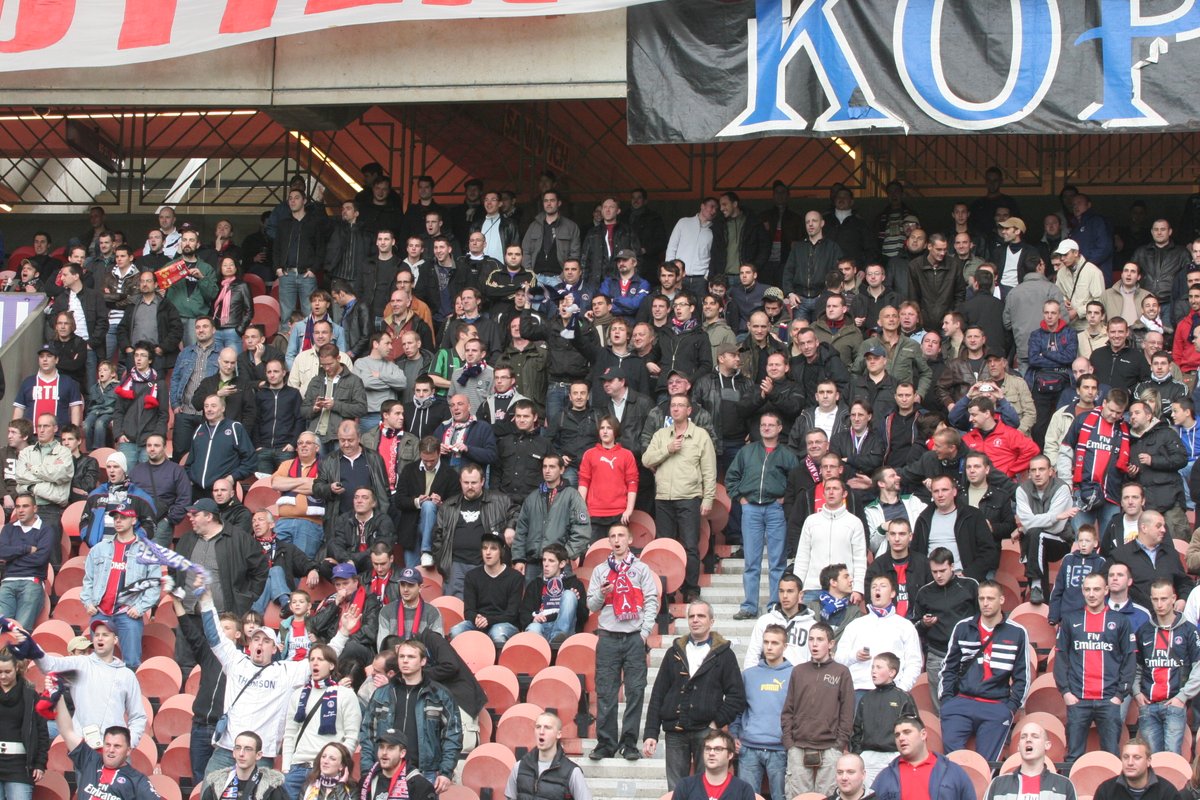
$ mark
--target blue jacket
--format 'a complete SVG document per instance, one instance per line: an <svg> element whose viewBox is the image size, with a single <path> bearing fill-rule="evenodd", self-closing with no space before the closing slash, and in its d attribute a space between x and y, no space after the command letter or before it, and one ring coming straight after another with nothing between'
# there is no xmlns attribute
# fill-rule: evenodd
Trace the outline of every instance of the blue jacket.
<svg viewBox="0 0 1200 800"><path fill-rule="evenodd" d="M1057 624L1064 615L1082 610L1084 606L1081 590L1083 579L1090 573L1104 571L1107 560L1097 553L1085 557L1075 551L1066 555L1063 559L1050 597L1048 617L1051 624Z"/></svg>
<svg viewBox="0 0 1200 800"><path fill-rule="evenodd" d="M606 295L612 299L613 308L612 313L619 317L634 318L650 292L650 286L648 282L635 273L632 279L628 292L622 294L619 276L611 276L604 279L600 286L599 293Z"/></svg>
<svg viewBox="0 0 1200 800"><path fill-rule="evenodd" d="M302 398L299 391L293 387L286 385L278 390L265 387L256 390L256 406L255 429L252 433L252 442L257 447L272 449L280 449L287 445L294 445L307 425L307 418L304 413Z"/></svg>
<svg viewBox="0 0 1200 800"><path fill-rule="evenodd" d="M183 393L197 364L198 351L194 344L184 348L177 358L172 376L169 394L170 407L177 410L184 402ZM214 345L210 350L204 369L204 378L217 372L219 348Z"/></svg>
<svg viewBox="0 0 1200 800"><path fill-rule="evenodd" d="M240 422L223 419L213 426L204 421L195 431L189 456L187 471L194 484L208 490L216 480L231 475L237 480L245 479L253 473L255 462L254 449L249 436Z"/></svg>
<svg viewBox="0 0 1200 800"><path fill-rule="evenodd" d="M704 772L697 774L691 775L678 782L671 796L671 800L709 800L709 795L703 783ZM754 800L756 795L754 788L734 774L720 800Z"/></svg>
<svg viewBox="0 0 1200 800"><path fill-rule="evenodd" d="M761 658L759 664L743 671L742 675L746 697L746 707L730 726L730 732L745 747L783 752L781 721L781 715L786 699L794 665L784 659L775 667L770 666Z"/></svg>
<svg viewBox="0 0 1200 800"><path fill-rule="evenodd" d="M1145 623L1138 631L1137 670L1138 680L1134 691L1143 694L1153 703L1166 701L1177 697L1185 703L1191 700L1198 688L1196 682L1200 675L1195 675L1196 665L1200 660L1200 634L1195 625L1183 619L1182 614L1176 614L1174 625L1169 628L1161 628L1153 621ZM1161 647L1160 631L1166 631L1166 648Z"/></svg>
<svg viewBox="0 0 1200 800"><path fill-rule="evenodd" d="M1071 237L1079 246L1079 251L1085 258L1098 266L1105 278L1106 285L1111 283L1113 271L1113 258L1114 252L1112 231L1108 221L1095 210L1088 210L1079 220L1070 233Z"/></svg>
<svg viewBox="0 0 1200 800"><path fill-rule="evenodd" d="M161 590L162 567L158 564L146 564L138 561L138 555L149 550L141 539L135 539L126 550L125 563L125 575L122 590L118 593L116 610L128 605L143 613L155 608L160 598ZM115 545L111 539L99 543L91 548L87 556L85 573L79 600L86 605L99 606L106 589L109 572L111 571Z"/></svg>
<svg viewBox="0 0 1200 800"><path fill-rule="evenodd" d="M418 731L418 769L424 773L435 773L452 778L462 748L463 738L459 709L448 689L439 683L426 678L418 692L415 709ZM360 736L362 771L364 775L376 762L376 740L381 733L391 727L402 727L394 723L398 700L396 686L394 681L375 691L362 716Z"/></svg>
<svg viewBox="0 0 1200 800"><path fill-rule="evenodd" d="M154 498L139 486L127 480L125 484L114 487L108 482L101 483L88 495L80 523L81 539L90 546L94 546L105 538L106 531L111 537L112 531L107 525L107 516L109 511L124 503L130 503L137 512L137 520L134 531L153 538L155 530L156 506Z"/></svg>
<svg viewBox="0 0 1200 800"><path fill-rule="evenodd" d="M930 800L976 800L976 792L970 779L962 768L942 755L931 753L935 761L930 778L929 794ZM872 787L877 800L901 800L899 762L898 758L880 772Z"/></svg>
<svg viewBox="0 0 1200 800"><path fill-rule="evenodd" d="M1070 366L1078 354L1078 340L1076 332L1064 321L1060 319L1060 328L1052 333L1046 329L1044 323L1030 334L1028 349L1029 373L1026 379L1032 382L1032 374L1039 369L1060 371L1068 375Z"/></svg>
<svg viewBox="0 0 1200 800"><path fill-rule="evenodd" d="M458 468L469 461L485 467L496 463L498 457L498 447L492 425L480 420L471 423L464 438L464 443L467 447L466 453L443 456L443 463ZM452 420L448 420L437 427L433 435L440 443L448 429L454 424Z"/></svg>
<svg viewBox="0 0 1200 800"><path fill-rule="evenodd" d="M959 621L953 629L941 674L939 690L942 702L955 695L1005 703L1014 713L1023 706L1029 685L1027 648L1030 644L1025 628L1005 619L997 625L991 636L990 678L985 679L980 653L982 640L978 616L973 616Z"/></svg>

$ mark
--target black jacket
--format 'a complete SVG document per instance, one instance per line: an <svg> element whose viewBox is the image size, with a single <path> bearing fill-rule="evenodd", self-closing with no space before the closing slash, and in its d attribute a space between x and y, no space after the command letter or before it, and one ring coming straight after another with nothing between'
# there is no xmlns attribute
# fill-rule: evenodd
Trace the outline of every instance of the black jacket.
<svg viewBox="0 0 1200 800"><path fill-rule="evenodd" d="M802 388L805 406L816 406L816 390L819 383L825 380L832 380L837 385L841 398L850 398L850 376L847 367L832 346L822 341L818 346L814 360L811 364L802 355L791 358L789 369L790 375Z"/></svg>
<svg viewBox="0 0 1200 800"><path fill-rule="evenodd" d="M1150 559L1136 539L1122 545L1112 552L1111 560L1128 566L1133 584L1130 589L1130 598L1147 609L1151 607L1149 594L1151 582L1162 577L1173 582L1178 598L1187 598L1193 584L1185 572L1181 560L1168 533L1162 544L1155 562L1151 563Z"/></svg>
<svg viewBox="0 0 1200 800"><path fill-rule="evenodd" d="M251 322L254 315L254 307L249 286L242 280L238 279L230 286L229 314L226 324L222 325L219 320L214 317L214 326L220 328L235 329L239 336L243 334ZM215 300L214 302L214 315L215 313Z"/></svg>
<svg viewBox="0 0 1200 800"><path fill-rule="evenodd" d="M217 534L215 549L219 568L221 601L217 606L220 611L232 611L240 616L246 613L262 593L266 584L268 569L261 547L249 533L236 528L223 529ZM188 531L177 543L176 552L185 558L190 558L200 537L193 531ZM176 575L176 585L180 585L183 575Z"/></svg>
<svg viewBox="0 0 1200 800"><path fill-rule="evenodd" d="M94 352L101 354L106 352L105 342L108 329L108 309L101 292L85 287L78 294L87 326L89 344ZM46 309L43 336L43 341L51 341L55 338L54 321L59 312L69 311L69 293L64 289Z"/></svg>
<svg viewBox="0 0 1200 800"><path fill-rule="evenodd" d="M247 432L254 431L257 412L255 394L256 388L250 377L237 374L235 380L236 392L224 398L226 405L224 419L241 422ZM217 372L202 379L191 399L195 408L202 409L204 398L217 393L221 373Z"/></svg>
<svg viewBox="0 0 1200 800"><path fill-rule="evenodd" d="M1017 484L1000 470L993 468L988 475L988 487L980 501L978 509L988 524L998 547L1002 541L1010 537L1016 526L1014 503Z"/></svg>
<svg viewBox="0 0 1200 800"><path fill-rule="evenodd" d="M569 456L576 467L584 453L598 441L596 423L598 416L594 410L589 408L582 411L574 411L568 404L556 419L549 420L549 435L557 452Z"/></svg>
<svg viewBox="0 0 1200 800"><path fill-rule="evenodd" d="M860 754L867 750L891 752L896 748L893 733L894 723L900 716L916 716L918 712L914 700L910 694L890 683L867 692L862 697L856 710L851 741L851 752Z"/></svg>
<svg viewBox="0 0 1200 800"><path fill-rule="evenodd" d="M712 347L710 340L698 323L693 329L680 333L670 333L658 336L658 345L661 357L658 362L661 368L658 378L657 391L665 391L669 374L673 370L680 370L694 382L713 370Z"/></svg>
<svg viewBox="0 0 1200 800"><path fill-rule="evenodd" d="M522 318L520 325L521 337L534 341L545 341L547 348L547 375L551 381L567 381L587 378L590 373L590 365L578 346L569 339L562 336L566 326L560 316L556 314L542 325L532 316ZM596 335L589 322L578 316L574 330L574 338L584 337L594 340Z"/></svg>
<svg viewBox="0 0 1200 800"><path fill-rule="evenodd" d="M290 212L279 222L274 242L273 253L276 268L284 268L293 256L300 275L306 270L319 271L324 264L325 248L325 217L307 210L305 216L298 221Z"/></svg>
<svg viewBox="0 0 1200 800"><path fill-rule="evenodd" d="M1090 358L1094 373L1102 385L1106 385L1113 388L1122 388L1131 392L1138 383L1149 379L1150 375L1149 367L1142 352L1134 347L1130 340L1121 351L1114 353L1110 344L1093 350Z"/></svg>
<svg viewBox="0 0 1200 800"><path fill-rule="evenodd" d="M685 647L690 637L679 637L663 656L648 705L643 739L660 739L660 731L675 732L692 732L705 729L713 722L719 728L729 724L745 709L746 697L738 660L729 641L715 632L711 637L711 648L694 675L690 674Z"/></svg>
<svg viewBox="0 0 1200 800"><path fill-rule="evenodd" d="M173 367L183 335L182 321L175 306L160 298L156 310L157 329L158 337L154 344L162 348L166 369ZM129 307L117 327L116 338L119 353L124 354L126 348L131 347L137 343L131 341L133 316L133 307ZM134 302L141 303L140 296ZM62 365L60 359L60 370Z"/></svg>
<svg viewBox="0 0 1200 800"><path fill-rule="evenodd" d="M1181 796L1171 782L1155 775L1152 768L1148 768L1150 773L1150 783L1136 796L1128 787L1124 776L1120 774L1101 783L1097 788L1093 800L1176 800Z"/></svg>
<svg viewBox="0 0 1200 800"><path fill-rule="evenodd" d="M1173 427L1159 420L1147 431L1139 436L1131 434L1130 463L1138 466L1137 482L1144 486L1145 508L1163 512L1175 507L1184 508L1185 499L1180 471L1188 464L1188 456L1179 435ZM1139 463L1142 453L1150 454L1151 461L1148 465Z"/></svg>
<svg viewBox="0 0 1200 800"><path fill-rule="evenodd" d="M853 211L844 221L839 221L835 211L830 211L824 215L824 223L823 234L837 243L846 257L853 259L857 268L863 270L870 263L877 263L878 255L878 239L873 226Z"/></svg>
<svg viewBox="0 0 1200 800"><path fill-rule="evenodd" d="M501 214L498 223L493 230L489 222L488 226L493 232L498 229L501 242L501 251L506 250L508 246L521 243L521 233L515 220L511 217L507 217ZM478 214L470 226L470 232L483 231L487 217L486 213Z"/></svg>
<svg viewBox="0 0 1200 800"><path fill-rule="evenodd" d="M65 342L55 337L47 343L50 349L55 352L58 357L58 371L63 374L76 380L86 398L86 388L93 384L87 380L87 344L78 334L72 334L70 339Z"/></svg>
<svg viewBox="0 0 1200 800"><path fill-rule="evenodd" d="M917 590L912 615L918 630L928 647L943 653L947 651L950 637L957 622L978 613L978 583L974 578L955 576L943 587L931 580ZM933 627L926 627L920 620L927 614L937 617Z"/></svg>
<svg viewBox="0 0 1200 800"><path fill-rule="evenodd" d="M334 523L346 509L352 509L351 498L347 497L345 507L342 504L343 495L334 493L331 488L332 483L340 482L341 461L341 450L334 450L331 454L322 459L319 464L317 477L313 484L313 496L327 504L324 522L327 539L332 532ZM381 516L386 514L390 501L388 480L385 466L382 459L376 451L363 448L360 456L366 459L370 483L378 504L376 514Z"/></svg>
<svg viewBox="0 0 1200 800"><path fill-rule="evenodd" d="M542 480L541 466L543 457L557 452L550 438L536 430L532 433L517 432L497 438L498 461L490 477L494 485L510 497L522 500L539 486Z"/></svg>
<svg viewBox="0 0 1200 800"><path fill-rule="evenodd" d="M1015 245L1019 249L1017 282L1020 283L1029 272L1035 272L1041 255L1037 247L1032 244L1022 242ZM997 282L1003 274L1007 259L1008 244L1004 244L990 251L990 262L997 266ZM1052 270L1049 259L1045 261L1048 273ZM989 345L996 346L999 345L989 337ZM988 254L986 252L980 255L986 258ZM952 244L953 237L948 236Z"/></svg>
<svg viewBox="0 0 1200 800"><path fill-rule="evenodd" d="M906 618L912 621L916 619L915 612L917 607L916 596L919 589L932 580L927 558L917 555L913 555L910 550L904 592L896 599L908 601ZM882 555L876 557L868 568L866 574L865 585L870 586L872 579L879 575L888 575L895 579L898 572L889 550Z"/></svg>
<svg viewBox="0 0 1200 800"><path fill-rule="evenodd" d="M393 519L397 543L405 550L414 550L419 543L418 538L419 506L416 502L417 498L425 494L425 472L420 460L404 466L397 478L396 489L389 507L389 512ZM432 483L431 493L439 495L445 501L457 496L461 490L458 472L452 467L441 463Z"/></svg>
<svg viewBox="0 0 1200 800"><path fill-rule="evenodd" d="M613 232L613 244L610 255L607 240L607 226L603 223L592 227L584 234L581 249L582 275L585 284L598 286L603 279L617 273L616 253L627 248L638 254L641 246L633 226L618 220L615 224ZM713 251L715 257L716 247Z"/></svg>
<svg viewBox="0 0 1200 800"><path fill-rule="evenodd" d="M487 702L487 697L471 670L441 634L430 629L422 630L416 637L425 645L428 652L428 658L423 675L430 680L442 684L452 695L457 705L471 716L476 718Z"/></svg>
<svg viewBox="0 0 1200 800"><path fill-rule="evenodd" d="M247 376L255 383L261 383L265 381L265 366L267 361L274 360L283 361L286 369L285 353L268 344L264 344L262 358L256 363L252 361L249 352L244 350L239 355L237 361L237 370L239 374Z"/></svg>
<svg viewBox="0 0 1200 800"><path fill-rule="evenodd" d="M131 399L116 397L115 412L113 419L113 434L114 440L123 435L133 444L143 447L149 435L154 434L166 435L168 418L167 399L167 387L165 381L160 379L156 382L158 402L151 401L151 407L147 407L146 399L151 392L151 384L144 382L133 382L132 387L134 395Z"/></svg>
<svg viewBox="0 0 1200 800"><path fill-rule="evenodd" d="M503 269L503 264L490 256L485 256L477 260L468 254L458 257L455 261L455 270L448 284L449 295L454 298L465 288L470 287L476 289L483 297L485 288L485 282L495 269Z"/></svg>
<svg viewBox="0 0 1200 800"><path fill-rule="evenodd" d="M639 459L644 449L640 439L648 417L655 409L653 401L649 396L630 389L627 396L621 428L621 433L618 441ZM599 415L610 414L616 417L612 400L606 395L598 397L594 395L593 406Z"/></svg>
<svg viewBox="0 0 1200 800"><path fill-rule="evenodd" d="M960 503L957 509L954 531L964 574L981 581L990 570L996 569L999 565L999 549L982 515L978 510ZM928 557L928 539L935 507L931 504L919 516L915 527L911 551Z"/></svg>
<svg viewBox="0 0 1200 800"><path fill-rule="evenodd" d="M326 540L326 555L339 563L352 562L360 573L370 569L370 548L377 542L384 542L391 547L395 545L395 533L391 517L377 509L364 527L365 545L360 551L357 521L353 510L349 510L337 517L334 521L331 534Z"/></svg>
<svg viewBox="0 0 1200 800"><path fill-rule="evenodd" d="M769 259L771 250L771 238L756 214L749 213L746 209L741 209L743 223L741 229L737 250L739 264L734 265L734 274L743 262L753 264L758 272L762 271ZM712 245L710 259L709 276L724 275L730 265L727 264L729 235L727 218L722 217L712 225Z"/></svg>
<svg viewBox="0 0 1200 800"><path fill-rule="evenodd" d="M718 438L714 440L714 446L719 449L725 440L744 440L747 433L748 419L761 409L762 404L766 402L760 395L759 388L739 372L730 377L721 376L718 371L709 371L695 378L692 393L693 400L701 405L711 415ZM723 384L737 393L739 400L735 402L734 414L739 422L735 430L724 430L722 417L723 391Z"/></svg>
<svg viewBox="0 0 1200 800"><path fill-rule="evenodd" d="M251 429L251 439L256 448L280 449L287 445L295 445L296 441L308 424L302 405L302 397L296 388L286 385L277 390L266 387L257 389L255 393L255 426Z"/></svg>
<svg viewBox="0 0 1200 800"><path fill-rule="evenodd" d="M401 256L394 252L388 260L382 260L376 256L369 257L359 264L358 269L362 292L356 295L360 302L367 304L373 317L383 317L390 301L391 293L395 286L398 270L403 261ZM422 268L422 276L433 268L426 263ZM436 312L436 306L431 306L431 312Z"/></svg>
<svg viewBox="0 0 1200 800"><path fill-rule="evenodd" d="M361 358L370 352L371 344L370 339L375 330L374 319L369 300L359 297L348 311L343 312L341 323L348 351L353 359Z"/></svg>
<svg viewBox="0 0 1200 800"><path fill-rule="evenodd" d="M450 416L448 404L445 398L435 395L429 405L418 409L412 400L404 404L405 424L407 431L420 439L434 433Z"/></svg>
<svg viewBox="0 0 1200 800"><path fill-rule="evenodd" d="M360 221L353 225L339 219L332 228L325 251L324 267L327 278L332 279L338 278L349 281L358 294L369 287L364 286L357 266L368 257L374 245L374 238L367 230L365 225Z"/></svg>
<svg viewBox="0 0 1200 800"><path fill-rule="evenodd" d="M359 629L348 637L350 642L356 643L372 653L376 652L376 642L381 604L378 598L367 589L359 586L365 593ZM312 618L312 632L324 641L330 641L338 632L342 608L336 602L336 594L332 594L319 606Z"/></svg>

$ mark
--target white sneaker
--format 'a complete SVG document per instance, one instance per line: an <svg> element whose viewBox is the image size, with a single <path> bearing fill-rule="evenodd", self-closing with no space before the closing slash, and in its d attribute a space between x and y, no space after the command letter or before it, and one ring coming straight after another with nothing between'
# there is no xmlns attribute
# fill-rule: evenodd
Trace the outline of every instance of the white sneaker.
<svg viewBox="0 0 1200 800"><path fill-rule="evenodd" d="M432 568L435 563L432 554L428 552L424 552L421 556L421 566L424 568Z"/></svg>

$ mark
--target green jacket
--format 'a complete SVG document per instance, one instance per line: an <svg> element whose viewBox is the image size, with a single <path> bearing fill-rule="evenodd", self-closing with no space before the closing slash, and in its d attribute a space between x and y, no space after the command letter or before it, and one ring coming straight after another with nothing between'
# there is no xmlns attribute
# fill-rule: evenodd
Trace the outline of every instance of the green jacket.
<svg viewBox="0 0 1200 800"><path fill-rule="evenodd" d="M212 266L203 261L197 261L196 266L203 276L195 285L187 280L180 281L168 288L165 294L166 301L175 307L181 318L191 319L210 314L212 310L212 305L219 292L219 283L216 277L216 273ZM189 284L193 286L192 292L187 291Z"/></svg>
<svg viewBox="0 0 1200 800"><path fill-rule="evenodd" d="M731 500L747 499L749 503L760 504L772 502L782 498L786 495L789 473L799 466L799 460L787 446L781 441L769 455L761 441L748 443L738 451L726 474L725 483Z"/></svg>
<svg viewBox="0 0 1200 800"><path fill-rule="evenodd" d="M858 346L852 370L855 375L865 374L865 366L863 352L869 343L877 341L888 351L886 372L897 382L911 382L916 386L917 394L922 398L927 397L932 385L932 370L919 345L915 340L901 334L898 342L893 350L879 337L871 337Z"/></svg>

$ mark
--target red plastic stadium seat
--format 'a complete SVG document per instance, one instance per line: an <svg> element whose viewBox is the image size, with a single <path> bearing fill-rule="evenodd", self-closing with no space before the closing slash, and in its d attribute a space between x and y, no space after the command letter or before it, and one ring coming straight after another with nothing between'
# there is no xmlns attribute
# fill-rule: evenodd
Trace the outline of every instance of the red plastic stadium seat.
<svg viewBox="0 0 1200 800"><path fill-rule="evenodd" d="M974 786L977 797L983 797L991 781L991 768L986 759L976 751L965 750L956 750L946 755L948 759L962 767L966 771Z"/></svg>
<svg viewBox="0 0 1200 800"><path fill-rule="evenodd" d="M69 623L60 619L50 619L36 627L31 634L35 642L46 652L61 655L67 655L67 644L76 634Z"/></svg>
<svg viewBox="0 0 1200 800"><path fill-rule="evenodd" d="M518 747L532 748L536 746L534 726L536 719L544 710L540 707L531 703L519 703L511 707L503 713L496 728L495 737L496 743L503 745L514 751Z"/></svg>
<svg viewBox="0 0 1200 800"><path fill-rule="evenodd" d="M110 447L99 447L90 449L88 455L98 462L102 476L104 474L107 457L115 452L115 449Z"/></svg>
<svg viewBox="0 0 1200 800"><path fill-rule="evenodd" d="M585 554L581 566L576 570L576 574L586 587L589 581L593 570L598 567L604 565L611 552L611 547L604 538L591 544Z"/></svg>
<svg viewBox="0 0 1200 800"><path fill-rule="evenodd" d="M189 694L176 694L163 700L155 717L153 729L155 739L159 744L166 745L176 738L190 732L193 716L192 707L195 697Z"/></svg>
<svg viewBox="0 0 1200 800"><path fill-rule="evenodd" d="M595 689L595 666L598 637L595 633L585 632L571 635L560 647L554 664L567 668L573 673L584 676L586 691L593 693Z"/></svg>
<svg viewBox="0 0 1200 800"><path fill-rule="evenodd" d="M501 665L491 665L475 671L475 677L487 696L487 707L501 714L517 703L520 689L517 679L511 670Z"/></svg>
<svg viewBox="0 0 1200 800"><path fill-rule="evenodd" d="M193 695L197 694L201 678L201 672L198 664L190 672L186 682L184 691L189 694Z"/></svg>
<svg viewBox="0 0 1200 800"><path fill-rule="evenodd" d="M134 768L147 775L152 774L158 761L157 747L152 736L143 736L138 745L129 753L129 761Z"/></svg>
<svg viewBox="0 0 1200 800"><path fill-rule="evenodd" d="M496 657L495 644L488 635L480 631L467 631L458 635L451 641L451 645L472 671L477 674L484 667L494 665Z"/></svg>
<svg viewBox="0 0 1200 800"><path fill-rule="evenodd" d="M185 777L190 779L192 775L190 753L190 733L186 733L171 741L167 746L159 762L159 766L163 774L177 781Z"/></svg>
<svg viewBox="0 0 1200 800"><path fill-rule="evenodd" d="M652 539L656 532L656 522L653 516L647 512L642 510L635 510L630 517L630 526L637 525L646 528L650 533Z"/></svg>
<svg viewBox="0 0 1200 800"><path fill-rule="evenodd" d="M1009 614L1010 618L1014 618L1030 612L1035 613L1044 618L1048 619L1049 607L1048 603L1035 604L1028 602L1023 602L1015 607Z"/></svg>
<svg viewBox="0 0 1200 800"><path fill-rule="evenodd" d="M180 666L172 657L158 656L146 659L136 671L137 680L145 696L162 700L178 694L183 681Z"/></svg>
<svg viewBox="0 0 1200 800"><path fill-rule="evenodd" d="M55 577L53 584L55 595L61 595L72 588L81 587L84 578L86 566L86 556L76 556L64 562Z"/></svg>
<svg viewBox="0 0 1200 800"><path fill-rule="evenodd" d="M1094 795L1099 785L1105 781L1120 774L1122 769L1120 760L1110 753L1102 751L1085 752L1072 766L1069 775L1070 780L1079 795Z"/></svg>
<svg viewBox="0 0 1200 800"><path fill-rule="evenodd" d="M439 610L443 626L443 634L448 635L450 629L463 621L464 613L463 601L459 598L448 595L442 595L429 602Z"/></svg>
<svg viewBox="0 0 1200 800"><path fill-rule="evenodd" d="M162 773L157 773L148 775L151 784L155 789L162 800L182 800L182 794L181 789L177 781Z"/></svg>
<svg viewBox="0 0 1200 800"><path fill-rule="evenodd" d="M247 272L243 275L243 279L246 283L251 292L252 298L256 298L260 296L265 296L267 292L265 283L261 277L255 274Z"/></svg>
<svg viewBox="0 0 1200 800"><path fill-rule="evenodd" d="M1184 756L1173 752L1164 751L1152 754L1151 765L1157 776L1173 784L1177 789L1182 791L1192 776L1192 767Z"/></svg>
<svg viewBox="0 0 1200 800"><path fill-rule="evenodd" d="M156 620L145 625L143 635L143 649L142 656L144 660L156 657L165 657L174 660L175 646L176 637L174 628L164 622Z"/></svg>
<svg viewBox="0 0 1200 800"><path fill-rule="evenodd" d="M505 643L497 663L510 669L514 675L524 674L532 676L550 665L551 649L548 640L538 633L530 632L518 632Z"/></svg>
<svg viewBox="0 0 1200 800"><path fill-rule="evenodd" d="M72 503L65 508L61 517L61 524L63 533L75 538L79 538L79 529L80 521L85 505L85 501L80 500ZM103 463L101 467L103 470Z"/></svg>
<svg viewBox="0 0 1200 800"><path fill-rule="evenodd" d="M1059 719L1065 719L1065 701L1052 673L1048 671L1034 679L1030 685L1024 708L1027 713L1040 712L1048 713Z"/></svg>
<svg viewBox="0 0 1200 800"><path fill-rule="evenodd" d="M1055 646L1057 632L1044 616L1032 612L1028 612L1019 616L1015 615L1010 616L1011 621L1020 625L1026 629L1030 643L1036 649L1051 649Z"/></svg>
<svg viewBox="0 0 1200 800"><path fill-rule="evenodd" d="M485 743L474 749L467 757L463 765L461 783L478 794L485 788L491 789L494 797L502 796L509 775L516 762L515 756L511 750L497 743Z"/></svg>
<svg viewBox="0 0 1200 800"><path fill-rule="evenodd" d="M33 800L70 800L70 789L66 779L62 772L51 770L46 770L41 780L33 786Z"/></svg>
<svg viewBox="0 0 1200 800"><path fill-rule="evenodd" d="M32 258L36 253L32 246L27 245L16 248L12 251L8 257L6 268L16 273L20 268L21 259Z"/></svg>
<svg viewBox="0 0 1200 800"><path fill-rule="evenodd" d="M793 800L824 800L824 795L814 792L810 792L808 793L802 793L796 796ZM672 795L668 795L669 798Z"/></svg>
<svg viewBox="0 0 1200 800"><path fill-rule="evenodd" d="M570 738L578 735L574 717L583 691L576 673L563 666L552 666L541 671L533 678L527 693L527 702L537 705L546 710L553 710L563 721L563 737Z"/></svg>
<svg viewBox="0 0 1200 800"><path fill-rule="evenodd" d="M49 751L47 762L47 772L54 772L63 773L73 771L74 767L69 757L67 745L60 734L52 740Z"/></svg>
<svg viewBox="0 0 1200 800"><path fill-rule="evenodd" d="M640 557L642 561L648 565L652 571L666 579L666 589L668 593L676 592L683 583L686 564L686 555L682 544L672 539L656 539L644 548Z"/></svg>
<svg viewBox="0 0 1200 800"><path fill-rule="evenodd" d="M246 494L243 504L252 514L266 508L276 502L281 494L276 490L267 486L257 486L250 489Z"/></svg>
<svg viewBox="0 0 1200 800"><path fill-rule="evenodd" d="M438 795L439 800L479 800L478 795L468 787L457 784L451 784L445 791Z"/></svg>

